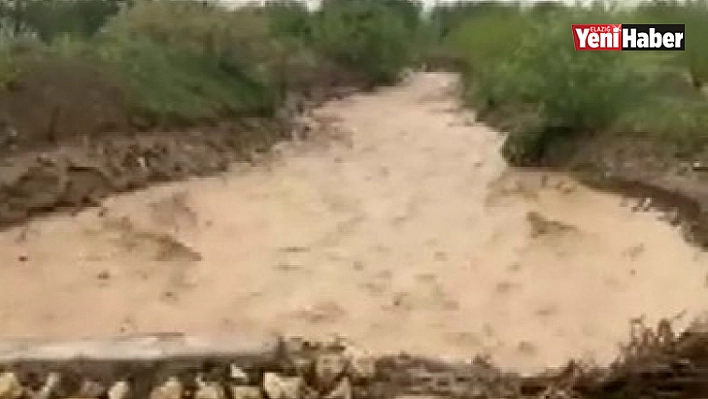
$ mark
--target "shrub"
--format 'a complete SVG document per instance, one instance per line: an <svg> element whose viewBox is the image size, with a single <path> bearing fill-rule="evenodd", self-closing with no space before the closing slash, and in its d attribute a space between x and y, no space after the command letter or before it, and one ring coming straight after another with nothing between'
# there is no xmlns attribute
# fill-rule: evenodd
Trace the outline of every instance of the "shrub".
<svg viewBox="0 0 708 399"><path fill-rule="evenodd" d="M542 159L548 147L579 132L613 131L646 133L672 142L696 146L708 139L708 125L705 88L699 91L708 77L708 52L703 39L708 39L708 2L704 0L682 1L647 1L637 8L620 8L609 2L598 2L586 8L551 5L526 9L513 5L465 3L440 7L433 11L431 22L446 49L465 61L464 79L466 98L482 116L510 130L502 151L509 161L516 164L534 164ZM573 23L685 23L688 40L686 51L660 53L576 52L573 48L569 26Z"/></svg>
<svg viewBox="0 0 708 399"><path fill-rule="evenodd" d="M111 35L137 40L148 39L166 48L177 49L197 55L216 58L246 68L252 68L267 59L269 51L273 46L268 20L266 16L250 8L229 11L215 4L185 1L157 0L139 2L133 8L113 20L107 25L106 30Z"/></svg>
<svg viewBox="0 0 708 399"><path fill-rule="evenodd" d="M371 84L387 84L395 82L404 68L409 65L413 57L413 43L411 43L411 33L406 24L406 18L393 10L388 4L374 0L325 0L315 18L313 36L315 48L328 58L345 67L358 72Z"/></svg>
<svg viewBox="0 0 708 399"><path fill-rule="evenodd" d="M465 23L460 23L457 29L449 33L444 43L447 48L451 49L454 53L459 54L466 60L471 69L478 70L493 69L501 62L509 58L517 49L520 44L524 34L532 23L519 9L511 9L511 6L497 6L500 10L493 12L489 9L484 16L473 16Z"/></svg>
<svg viewBox="0 0 708 399"><path fill-rule="evenodd" d="M482 21L488 18L494 18L503 23L503 16L516 16L520 10L520 6L518 2L477 1L471 2L441 3L434 8L431 13L430 20L437 28L439 39L443 42L447 39L449 35L457 32L463 27L475 22ZM503 26L513 26L504 22Z"/></svg>
<svg viewBox="0 0 708 399"><path fill-rule="evenodd" d="M269 90L264 89L263 84L236 70L227 70L220 65L216 59L178 49L168 49L146 39L140 40L128 40L117 38L107 38L102 40L91 56L105 64L121 78L136 113L157 124L187 124L246 114L271 114L274 110L274 101Z"/></svg>
<svg viewBox="0 0 708 399"><path fill-rule="evenodd" d="M270 29L277 37L284 37L300 41L305 41L311 39L312 31L312 23L311 14L304 3L296 0L273 0L265 4L265 12L270 22Z"/></svg>
<svg viewBox="0 0 708 399"><path fill-rule="evenodd" d="M650 72L635 68L630 58L619 52L578 52L574 50L569 28L572 21L589 22L600 19L610 23L613 15L597 11L544 10L544 13L520 11L514 16L504 16L506 23L501 21L499 16L490 16L464 26L450 37L458 39L454 46L464 52L472 67L466 79L468 100L483 112L501 108L517 110L527 124L517 124L516 130L509 138L504 154L512 162L522 160L527 163L541 156L546 146L557 139L575 132L608 129L629 109L640 104L649 82ZM484 37L481 32L495 29L493 37ZM508 24L516 25L513 29Z"/></svg>
<svg viewBox="0 0 708 399"><path fill-rule="evenodd" d="M267 17L253 9L248 8L230 11L214 5L189 2L153 1L139 3L127 12L117 17L108 24L103 35L97 40L95 53L101 61L113 66L126 81L137 108L151 117L166 123L177 121L185 122L216 118L222 116L246 114L271 114L275 109L278 96L274 70L275 64L280 61L279 52L282 47L272 38Z"/></svg>
<svg viewBox="0 0 708 399"><path fill-rule="evenodd" d="M643 86L642 76L629 66L620 52L576 52L570 42L567 26L551 27L545 24L524 41L512 60L502 66L500 70L505 92L514 100L524 103L538 104L542 115L549 123L566 126L575 129L600 129L608 127L627 107L631 107L641 94L638 90Z"/></svg>

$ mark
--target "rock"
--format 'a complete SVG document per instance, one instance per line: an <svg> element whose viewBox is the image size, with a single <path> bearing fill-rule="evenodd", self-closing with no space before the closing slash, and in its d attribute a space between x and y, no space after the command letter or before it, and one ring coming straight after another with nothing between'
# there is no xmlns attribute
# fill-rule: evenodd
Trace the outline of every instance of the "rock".
<svg viewBox="0 0 708 399"><path fill-rule="evenodd" d="M59 373L53 372L48 375L45 383L40 390L33 395L33 399L48 399L52 398L53 394L59 383L61 379Z"/></svg>
<svg viewBox="0 0 708 399"><path fill-rule="evenodd" d="M348 347L345 351L345 355L348 359L350 376L355 379L370 379L374 377L376 372L376 359L360 349L352 347Z"/></svg>
<svg viewBox="0 0 708 399"><path fill-rule="evenodd" d="M107 393L108 399L127 399L130 392L130 388L128 382L124 381L117 381L114 385L110 387Z"/></svg>
<svg viewBox="0 0 708 399"><path fill-rule="evenodd" d="M162 385L155 388L150 394L150 399L181 399L183 392L183 387L180 381L175 377L169 377Z"/></svg>
<svg viewBox="0 0 708 399"><path fill-rule="evenodd" d="M262 393L259 387L251 386L244 386L234 385L230 387L230 388L233 399L263 399Z"/></svg>
<svg viewBox="0 0 708 399"><path fill-rule="evenodd" d="M247 384L249 380L248 375L239 367L234 364L230 364L230 378L236 382L240 384Z"/></svg>
<svg viewBox="0 0 708 399"><path fill-rule="evenodd" d="M216 383L210 383L198 389L194 394L194 399L224 399L226 396L224 390Z"/></svg>
<svg viewBox="0 0 708 399"><path fill-rule="evenodd" d="M216 382L210 381L205 382L202 378L202 376L197 376L197 384L198 388L194 394L194 399L226 399L226 394L224 388L220 384Z"/></svg>
<svg viewBox="0 0 708 399"><path fill-rule="evenodd" d="M313 368L314 360L310 356L304 355L291 355L291 361L298 375L305 375L309 373Z"/></svg>
<svg viewBox="0 0 708 399"><path fill-rule="evenodd" d="M99 383L95 381L91 380L85 380L82 384L81 388L80 388L78 396L90 398L97 398L103 395L106 391L105 387Z"/></svg>
<svg viewBox="0 0 708 399"><path fill-rule="evenodd" d="M325 395L322 399L352 399L353 396L352 391L352 386L349 378L344 376L339 382L334 389Z"/></svg>
<svg viewBox="0 0 708 399"><path fill-rule="evenodd" d="M304 381L299 377L282 377L276 373L266 372L263 377L263 388L268 399L300 399L301 393L304 389Z"/></svg>
<svg viewBox="0 0 708 399"><path fill-rule="evenodd" d="M17 377L14 373L10 372L5 372L0 375L0 399L17 399L21 397L24 393L24 389L20 383Z"/></svg>
<svg viewBox="0 0 708 399"><path fill-rule="evenodd" d="M321 354L316 358L315 365L315 374L317 387L330 387L344 372L348 363L347 359L343 353L335 352L326 352Z"/></svg>

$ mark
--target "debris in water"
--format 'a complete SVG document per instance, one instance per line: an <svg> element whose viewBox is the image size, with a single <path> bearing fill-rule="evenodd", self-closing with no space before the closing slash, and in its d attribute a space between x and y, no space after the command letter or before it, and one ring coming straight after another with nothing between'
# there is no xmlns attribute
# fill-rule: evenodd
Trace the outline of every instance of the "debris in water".
<svg viewBox="0 0 708 399"><path fill-rule="evenodd" d="M535 353L536 351L536 347L531 343L527 341L523 341L518 344L518 350L519 352L527 355L531 355Z"/></svg>
<svg viewBox="0 0 708 399"><path fill-rule="evenodd" d="M538 212L534 211L527 212L527 220L531 227L531 237L537 237L545 235L563 233L577 230L576 227L559 221L551 220L546 218Z"/></svg>

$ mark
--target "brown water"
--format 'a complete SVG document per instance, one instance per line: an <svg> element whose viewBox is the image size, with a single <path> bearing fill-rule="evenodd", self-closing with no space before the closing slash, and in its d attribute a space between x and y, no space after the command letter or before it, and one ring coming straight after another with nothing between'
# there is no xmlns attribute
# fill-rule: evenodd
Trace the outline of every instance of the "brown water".
<svg viewBox="0 0 708 399"><path fill-rule="evenodd" d="M503 136L472 121L472 116L457 109L451 89L455 78L444 74L423 74L398 87L329 104L316 112L323 118L336 119L348 136L328 146L309 144L282 147L278 159L258 167L237 166L222 176L176 183L110 199L105 211L91 210L75 216L60 215L0 234L0 334L5 336L84 337L139 332L178 331L201 335L283 332L317 337L337 332L376 352L407 351L464 358L480 352L491 353L501 364L524 370L559 364L570 357L589 356L603 362L615 355L618 344L627 337L629 318L645 315L649 321L686 312L679 325L707 308L706 256L684 242L675 228L658 220L657 214L634 212L617 196L591 191L560 175L507 169L498 152Z"/></svg>

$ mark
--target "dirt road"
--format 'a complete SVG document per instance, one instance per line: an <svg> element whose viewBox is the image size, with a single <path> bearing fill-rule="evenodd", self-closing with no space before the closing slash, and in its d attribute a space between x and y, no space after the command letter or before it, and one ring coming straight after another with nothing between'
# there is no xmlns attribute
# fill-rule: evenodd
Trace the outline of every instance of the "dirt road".
<svg viewBox="0 0 708 399"><path fill-rule="evenodd" d="M223 176L163 186L110 199L103 210L90 210L75 216L60 215L0 234L0 334L7 336L75 337L140 332L175 331L200 334L289 332L319 337L336 331L373 350L382 352L405 351L460 357L488 351L503 365L524 370L560 363L570 357L591 356L601 362L610 359L627 335L629 318L645 315L651 320L686 312L679 324L702 312L708 303L705 256L685 243L675 229L651 213L635 212L618 197L588 190L561 176L508 170L498 152L503 138L457 109L451 89L455 79L449 75L423 74L401 86L328 104L317 114L337 121L350 136L328 146L306 144L282 148L282 156L259 167L238 166Z"/></svg>

